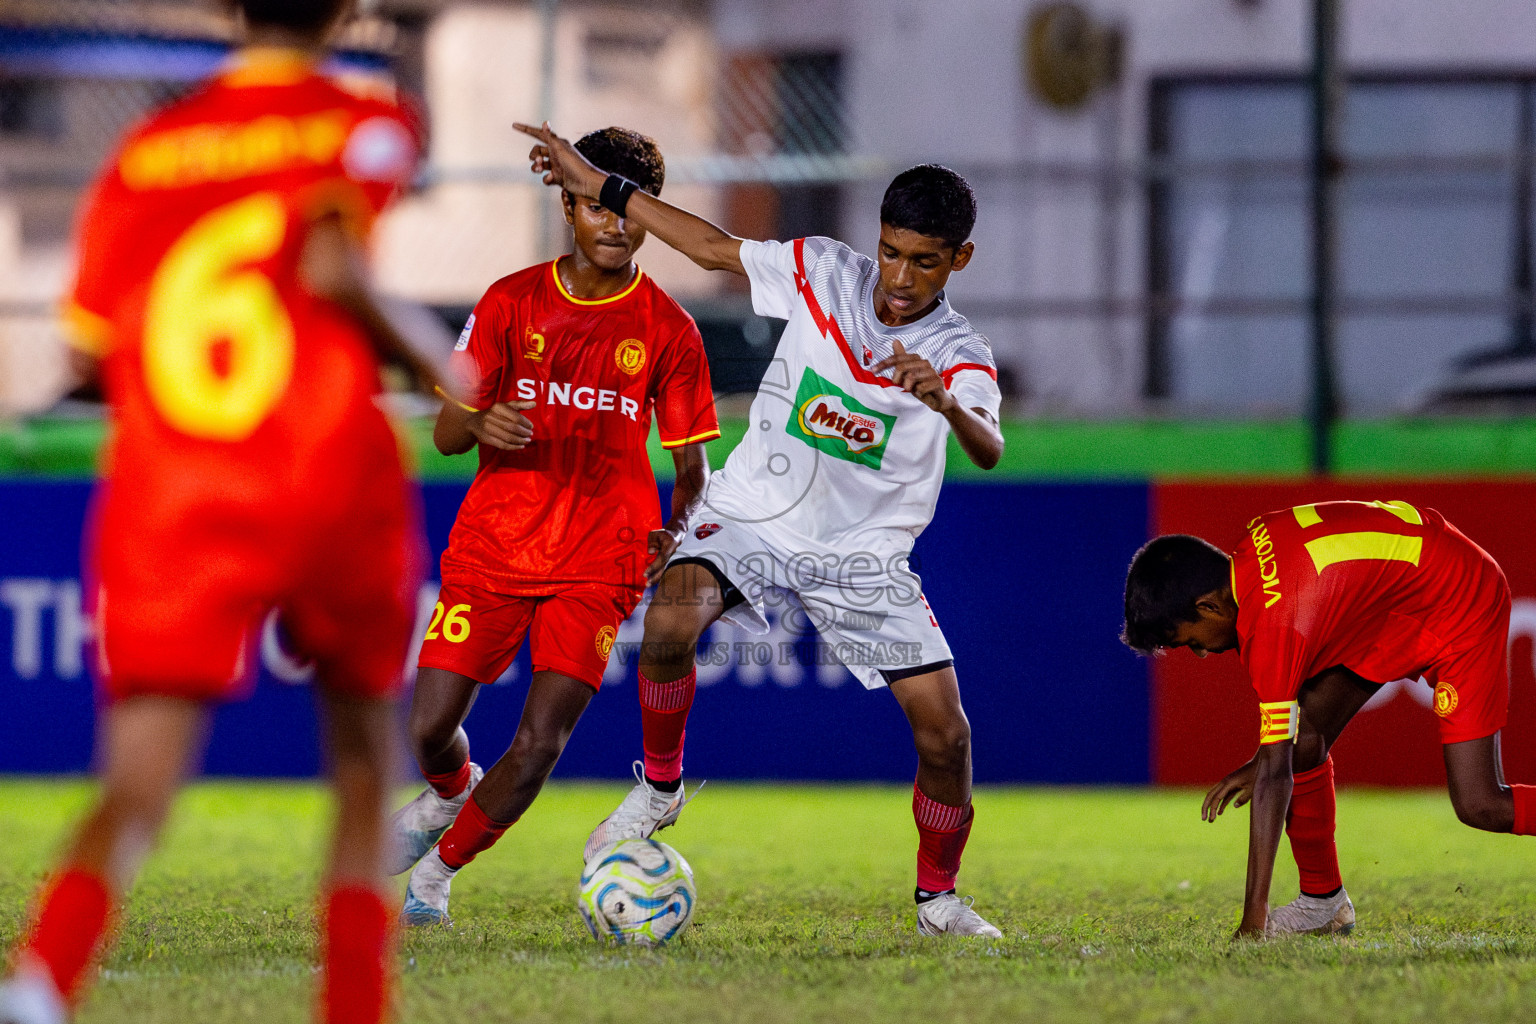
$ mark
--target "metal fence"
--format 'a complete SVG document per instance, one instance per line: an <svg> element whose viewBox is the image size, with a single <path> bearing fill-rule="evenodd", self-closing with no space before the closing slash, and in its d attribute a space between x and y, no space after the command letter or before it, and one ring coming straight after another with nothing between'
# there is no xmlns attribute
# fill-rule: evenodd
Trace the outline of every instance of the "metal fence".
<svg viewBox="0 0 1536 1024"><path fill-rule="evenodd" d="M1162 79L1152 84L1146 125L1125 125L1106 115L1104 153L1129 133L1147 139L1138 161L948 161L975 183L981 200L977 261L951 286L956 305L993 339L1005 389L1017 409L1095 415L1296 415L1305 407L1308 374L1305 83L1297 76ZM1338 352L1345 411L1364 416L1443 408L1520 408L1536 387L1536 345L1532 340L1532 138L1536 131L1536 77L1378 77L1353 82L1345 122ZM125 127L214 67L227 46L228 25L198 8L75 0L0 3L0 408L35 405L60 370L48 323L66 274L68 236L80 192ZM899 165L862 131L849 103L846 59L835 52L743 53L713 50L694 72L701 142L669 161L669 182L704 189L727 228L760 238L829 232L869 251L880 191ZM511 251L502 242L530 225L461 233L450 218L423 217L408 246L420 261L451 265L453 280L488 283L518 260L548 257L559 227L545 201L542 248ZM776 335L751 317L742 293L713 282L683 296L705 325L728 388L749 388ZM521 161L504 154L491 159L438 158L422 173L422 194L485 186L510 210L540 192ZM355 61L423 76L425 27L372 21L349 37ZM602 58L585 64L623 78L632 64L666 59L666 36L619 53L596 21L583 38ZM428 296L450 321L478 294L468 283L461 293ZM664 22L709 33L692 7Z"/></svg>

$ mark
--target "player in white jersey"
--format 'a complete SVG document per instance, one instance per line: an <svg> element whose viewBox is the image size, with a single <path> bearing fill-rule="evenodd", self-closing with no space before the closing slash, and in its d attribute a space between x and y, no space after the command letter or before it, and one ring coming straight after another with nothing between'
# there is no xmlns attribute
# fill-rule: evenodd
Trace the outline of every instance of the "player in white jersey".
<svg viewBox="0 0 1536 1024"><path fill-rule="evenodd" d="M908 561L913 541L931 519L944 472L946 439L951 431L970 460L990 470L1003 454L996 373L988 342L950 307L942 292L949 276L970 262L976 200L964 178L949 169L926 164L898 174L882 201L878 258L873 260L830 238L805 238L786 243L743 240L597 169L547 127L517 126L540 141L530 158L547 183L597 200L708 269L726 269L749 278L755 312L789 321L753 404L748 434L710 481L646 613L639 672L645 759L634 789L589 838L586 855L620 838L646 836L675 822L685 801L680 775L684 728L695 690L694 660L698 639L720 617L765 633L764 602L778 590L793 592L823 641L868 689L888 687L911 722L919 760L912 807L919 834L916 899L921 934L1001 935L955 893L956 876L972 823L970 733L949 648Z"/></svg>

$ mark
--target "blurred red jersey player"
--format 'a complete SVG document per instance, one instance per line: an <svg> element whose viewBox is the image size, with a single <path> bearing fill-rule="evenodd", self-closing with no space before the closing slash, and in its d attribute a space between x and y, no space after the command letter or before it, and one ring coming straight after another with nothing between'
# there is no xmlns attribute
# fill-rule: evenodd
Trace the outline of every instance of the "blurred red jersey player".
<svg viewBox="0 0 1536 1024"><path fill-rule="evenodd" d="M404 474L394 433L375 403L380 355L402 360L428 388L439 378L386 323L366 286L361 249L374 218L412 179L423 146L417 120L391 98L357 96L317 72L327 37L348 12L348 0L236 0L249 43L220 75L128 133L91 192L82 213L76 282L68 310L83 372L99 371L115 420L88 551L98 629L102 795L44 890L0 998L0 1020L29 1024L65 1019L183 777L194 766L212 704L244 695L252 677L252 633L270 609L279 609L296 648L317 665L339 815L323 905L324 991L317 1011L326 1022L377 1022L386 1014L389 912L381 894L385 799L392 765L392 724L422 560L416 497Z"/></svg>
<svg viewBox="0 0 1536 1024"><path fill-rule="evenodd" d="M479 448L480 467L460 510L442 561L443 587L423 642L411 717L412 742L430 786L393 818L399 856L393 868L412 871L402 919L413 926L445 922L451 877L479 853L491 846L533 802L603 676L618 629L679 542L707 473L703 443L719 436L707 362L695 322L632 261L646 232L595 202L564 193L562 206L574 233L571 254L500 279L484 294L459 340L453 366L467 383L467 403L447 402L436 425L435 442L446 455ZM527 636L533 673L523 715L510 749L481 776L462 726L480 686L497 680ZM577 142L591 160L657 194L663 185L664 161L653 141L632 131L607 127ZM676 465L671 517L663 528L646 444L653 416Z"/></svg>
<svg viewBox="0 0 1536 1024"><path fill-rule="evenodd" d="M1384 683L1421 677L1433 688L1452 802L1462 822L1492 832L1536 834L1536 787L1504 784L1498 744L1508 709L1507 643L1511 606L1508 583L1494 560L1435 511L1399 501L1337 502L1304 505L1256 517L1247 524L1247 538L1230 557L1194 536L1158 537L1137 553L1127 578L1125 641L1145 653L1184 645L1199 655L1238 650L1260 700L1260 735L1257 755L1208 791L1202 817L1213 822L1231 802L1252 804L1247 891L1240 934L1348 932L1356 919L1340 875L1335 844L1335 799L1330 748L1347 724ZM1281 829L1289 833L1301 880L1301 896L1273 912L1266 906Z"/></svg>

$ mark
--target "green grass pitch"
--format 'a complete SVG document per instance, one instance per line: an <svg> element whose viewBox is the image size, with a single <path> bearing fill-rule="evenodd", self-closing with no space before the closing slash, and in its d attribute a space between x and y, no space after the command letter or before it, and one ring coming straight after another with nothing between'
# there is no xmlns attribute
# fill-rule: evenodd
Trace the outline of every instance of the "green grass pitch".
<svg viewBox="0 0 1536 1024"><path fill-rule="evenodd" d="M1340 855L1361 924L1348 940L1297 938L1257 945L1230 945L1242 884L1247 816L1242 810L1213 826L1200 823L1196 793L1147 790L982 789L961 887L1007 935L1001 942L923 940L914 933L909 788L761 786L716 783L665 836L695 867L701 898L693 929L663 951L603 949L587 937L572 898L584 834L624 792L618 785L553 785L502 842L463 873L454 885L455 929L407 934L400 950L403 1022L716 1022L1071 1021L1524 1021L1536 1015L1536 842L1477 833L1457 824L1443 793L1345 791L1340 798ZM315 867L325 840L326 798L311 784L210 783L197 786L181 801L165 843L144 875L80 1022L303 1022L309 1018ZM90 789L80 782L1 780L0 937L9 942L23 921L25 901ZM1282 902L1295 894L1295 871L1283 851L1275 895Z"/></svg>

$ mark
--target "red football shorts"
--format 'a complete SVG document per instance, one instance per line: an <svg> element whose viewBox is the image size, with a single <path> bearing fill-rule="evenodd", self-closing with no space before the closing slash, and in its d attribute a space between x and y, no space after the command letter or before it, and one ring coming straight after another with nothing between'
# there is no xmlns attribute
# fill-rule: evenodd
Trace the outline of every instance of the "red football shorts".
<svg viewBox="0 0 1536 1024"><path fill-rule="evenodd" d="M1441 627L1451 637L1443 654L1425 671L1424 677L1434 689L1432 708L1439 719L1442 744L1447 744L1482 738L1500 731L1506 723L1509 701L1508 638L1511 610L1510 590L1501 569L1485 554L1469 572L1465 591L1464 615L1452 630Z"/></svg>
<svg viewBox="0 0 1536 1024"><path fill-rule="evenodd" d="M179 515L145 515L144 503L117 502L109 490L99 505L100 522L94 538L96 644L99 682L109 701L143 694L224 701L246 696L254 683L260 624L276 608L295 655L315 662L320 683L332 691L363 698L393 698L401 691L424 555L414 494L401 479L396 488L383 480L365 507L353 506L327 524L289 510L283 515L233 502L227 507L199 506Z"/></svg>
<svg viewBox="0 0 1536 1024"><path fill-rule="evenodd" d="M509 595L470 585L444 582L422 645L418 666L449 671L487 685L498 679L512 662L527 634L533 672L553 671L599 688L619 626L635 608L643 592L637 588L595 583L575 584L548 595Z"/></svg>

